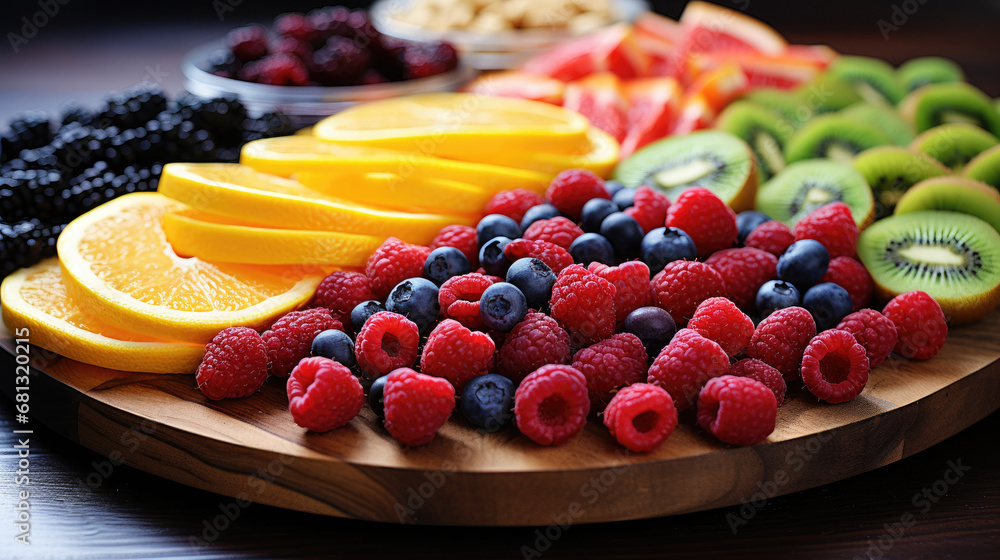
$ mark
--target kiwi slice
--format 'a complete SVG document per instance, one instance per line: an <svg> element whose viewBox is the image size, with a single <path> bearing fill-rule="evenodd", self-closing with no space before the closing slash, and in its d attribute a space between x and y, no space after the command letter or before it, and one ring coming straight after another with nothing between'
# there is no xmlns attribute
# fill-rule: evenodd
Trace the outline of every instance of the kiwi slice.
<svg viewBox="0 0 1000 560"><path fill-rule="evenodd" d="M931 84L921 87L907 95L900 105L901 114L913 124L918 133L946 123L965 123L975 125L996 135L1000 135L1000 115L992 100L980 90L964 82Z"/></svg>
<svg viewBox="0 0 1000 560"><path fill-rule="evenodd" d="M895 214L902 214L927 210L943 210L967 214L978 217L1000 231L1000 193L988 185L965 177L947 176L925 180L915 185L902 196L895 209Z"/></svg>
<svg viewBox="0 0 1000 560"><path fill-rule="evenodd" d="M828 73L852 84L861 98L870 103L895 105L904 97L905 92L897 76L895 69L885 61L869 57L857 56L841 56L832 62L828 69Z"/></svg>
<svg viewBox="0 0 1000 560"><path fill-rule="evenodd" d="M911 144L910 148L926 154L953 169L959 169L980 153L1000 143L1000 139L979 127L969 124L943 124L928 130L917 136Z"/></svg>
<svg viewBox="0 0 1000 560"><path fill-rule="evenodd" d="M644 185L659 189L672 200L684 190L698 186L711 190L737 212L751 208L758 184L754 152L744 141L731 133L720 130L703 130L686 135L667 138L653 143L641 149L620 163L614 171L613 178L626 186L633 187Z"/></svg>
<svg viewBox="0 0 1000 560"><path fill-rule="evenodd" d="M729 132L745 141L755 153L759 181L765 181L785 167L784 148L795 128L778 113L752 102L740 100L728 105L715 122L715 128Z"/></svg>
<svg viewBox="0 0 1000 560"><path fill-rule="evenodd" d="M839 112L842 116L866 122L874 125L886 134L891 140L894 145L907 146L915 137L915 132L911 124L902 118L898 111L893 108L865 103L857 103Z"/></svg>
<svg viewBox="0 0 1000 560"><path fill-rule="evenodd" d="M960 323L975 321L989 313L1000 301L1000 234L986 222L971 215L945 211L922 211L891 216L875 223L861 234L858 244L858 256L873 278L878 296L884 300L915 290L922 290L936 299L951 322Z"/></svg>
<svg viewBox="0 0 1000 560"><path fill-rule="evenodd" d="M900 81L907 93L930 83L942 83L961 82L965 80L964 72L959 65L948 59L940 57L919 57L910 60L901 65L897 72Z"/></svg>
<svg viewBox="0 0 1000 560"><path fill-rule="evenodd" d="M811 211L827 203L842 201L848 205L859 228L864 226L872 220L874 207L872 191L862 175L849 164L825 159L814 159L792 163L761 187L757 194L756 209L775 219L792 226Z"/></svg>
<svg viewBox="0 0 1000 560"><path fill-rule="evenodd" d="M757 88L744 95L741 99L761 106L781 115L793 128L797 128L813 114L806 105L787 90L769 87L767 88Z"/></svg>
<svg viewBox="0 0 1000 560"><path fill-rule="evenodd" d="M966 177L988 184L995 188L1000 189L1000 144L980 153L969 161L963 170L962 174Z"/></svg>
<svg viewBox="0 0 1000 560"><path fill-rule="evenodd" d="M863 100L851 83L828 73L824 73L796 88L794 95L799 105L797 113L800 122L804 122L816 115L838 111Z"/></svg>
<svg viewBox="0 0 1000 560"><path fill-rule="evenodd" d="M899 199L910 187L923 180L946 175L950 173L949 169L936 160L922 153L896 146L883 146L866 150L854 158L852 165L860 172L872 189L874 198L876 220L891 215Z"/></svg>
<svg viewBox="0 0 1000 560"><path fill-rule="evenodd" d="M869 148L893 143L887 134L872 123L856 120L836 114L818 116L809 121L793 135L786 145L785 156L787 163L807 159L824 157L841 161L849 161L857 154Z"/></svg>

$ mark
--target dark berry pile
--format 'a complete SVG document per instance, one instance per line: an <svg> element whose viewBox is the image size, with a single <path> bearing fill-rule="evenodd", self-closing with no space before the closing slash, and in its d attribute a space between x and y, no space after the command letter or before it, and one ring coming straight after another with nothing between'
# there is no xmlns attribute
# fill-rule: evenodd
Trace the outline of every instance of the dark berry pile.
<svg viewBox="0 0 1000 560"><path fill-rule="evenodd" d="M173 161L212 161L237 162L241 145L256 139L289 134L294 130L285 115L270 113L250 119L244 106L233 97L203 99L189 94L170 102L158 86L142 85L107 98L98 110L90 110L78 105L67 108L59 119L52 119L45 113L34 111L15 116L0 138L0 254L2 262L1 276L55 254L55 239L66 223L92 208L120 195L133 192L155 191L162 166Z"/></svg>
<svg viewBox="0 0 1000 560"><path fill-rule="evenodd" d="M341 86L364 85L428 77L454 69L458 63L457 53L450 44L441 42L412 42L383 35L374 28L366 11L337 6L317 9L307 14L291 13L279 16L270 29L255 24L230 31L226 38L226 48L211 53L205 69L218 76L271 85L310 86Z"/></svg>

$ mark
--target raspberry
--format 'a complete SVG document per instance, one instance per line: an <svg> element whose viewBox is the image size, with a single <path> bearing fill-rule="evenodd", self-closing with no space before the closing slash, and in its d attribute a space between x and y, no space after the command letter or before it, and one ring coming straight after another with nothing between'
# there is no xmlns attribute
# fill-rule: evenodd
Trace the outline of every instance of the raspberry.
<svg viewBox="0 0 1000 560"><path fill-rule="evenodd" d="M519 224L521 222L527 210L537 205L543 204L544 200L539 194L524 188L509 190L505 190L498 193L489 200L484 211L485 214L500 214L509 217Z"/></svg>
<svg viewBox="0 0 1000 560"><path fill-rule="evenodd" d="M546 365L531 373L522 380L515 393L515 418L518 429L531 440L542 445L559 445L569 440L583 429L590 409L586 381L583 374L570 366L560 365Z"/></svg>
<svg viewBox="0 0 1000 560"><path fill-rule="evenodd" d="M795 241L795 237L790 228L785 224L776 220L771 220L760 225L749 234L744 241L744 246L755 248L768 252L779 258L791 244Z"/></svg>
<svg viewBox="0 0 1000 560"><path fill-rule="evenodd" d="M545 198L563 214L575 220L579 220L583 206L588 201L594 198L611 199L602 179L591 171L580 169L571 169L560 172L551 182L545 194Z"/></svg>
<svg viewBox="0 0 1000 560"><path fill-rule="evenodd" d="M289 312L276 321L261 337L267 348L268 368L271 375L286 377L302 358L309 356L312 342L316 335L325 330L333 329L343 331L344 329L340 321L332 317L329 309L318 307L309 309Z"/></svg>
<svg viewBox="0 0 1000 560"><path fill-rule="evenodd" d="M323 85L333 86L352 85L360 81L366 71L370 67L371 55L369 51L351 39L344 37L334 36L329 38L324 46L313 53L312 59L309 69L314 80Z"/></svg>
<svg viewBox="0 0 1000 560"><path fill-rule="evenodd" d="M499 362L498 372L518 383L529 373L547 364L567 364L571 358L570 336L555 320L541 313L529 313L505 338L498 354Z"/></svg>
<svg viewBox="0 0 1000 560"><path fill-rule="evenodd" d="M430 442L434 437L437 431L449 418L455 406L455 389L446 379L418 373L408 368L400 368L389 373L385 385L383 398L385 414L384 424L390 435L405 445L413 447Z"/></svg>
<svg viewBox="0 0 1000 560"><path fill-rule="evenodd" d="M654 301L657 306L667 310L678 325L686 325L700 303L707 299L725 295L725 284L721 275L713 268L705 263L694 261L673 261L665 266L663 270L653 277L651 283Z"/></svg>
<svg viewBox="0 0 1000 560"><path fill-rule="evenodd" d="M446 319L431 331L424 346L420 362L420 368L422 373L448 379L460 391L467 381L476 376L485 374L494 355L496 345L487 333L471 331L454 320Z"/></svg>
<svg viewBox="0 0 1000 560"><path fill-rule="evenodd" d="M307 64L312 60L312 49L309 43L299 40L293 37L283 36L285 37L279 37L271 41L268 46L268 53L271 54L285 53L294 55Z"/></svg>
<svg viewBox="0 0 1000 560"><path fill-rule="evenodd" d="M365 274L368 276L372 291L379 300L384 300L391 290L400 282L407 279L422 276L424 264L431 251L429 247L407 244L394 237L389 237L382 244L368 259L365 266Z"/></svg>
<svg viewBox="0 0 1000 560"><path fill-rule="evenodd" d="M894 323L898 336L898 341L894 348L895 352L909 359L915 358L922 360L930 359L940 351L945 342L948 330L945 317L938 303L930 296L922 291L914 291L897 296L887 303L882 313Z"/></svg>
<svg viewBox="0 0 1000 560"><path fill-rule="evenodd" d="M455 319L467 328L480 330L484 328L480 313L480 300L484 291L491 285L500 279L478 273L471 273L450 278L439 288L439 303L442 314L445 318Z"/></svg>
<svg viewBox="0 0 1000 560"><path fill-rule="evenodd" d="M787 382L793 380L798 376L803 352L809 342L816 334L815 322L807 310L800 307L789 307L772 313L759 324L751 339L750 344L746 350L746 356L764 361L781 372Z"/></svg>
<svg viewBox="0 0 1000 560"><path fill-rule="evenodd" d="M851 333L855 338L866 350L870 368L873 369L883 362L886 357L891 353L898 341L898 336L895 324L888 318L873 309L862 309L845 317L835 328Z"/></svg>
<svg viewBox="0 0 1000 560"><path fill-rule="evenodd" d="M765 385L774 393L778 407L782 404L786 393L787 387L786 383L780 372L771 366L760 360L749 358L745 358L731 365L730 374L735 376L751 378Z"/></svg>
<svg viewBox="0 0 1000 560"><path fill-rule="evenodd" d="M751 308L754 304L756 295L761 286L770 280L776 278L777 257L765 251L754 248L745 247L741 248L726 249L716 252L707 258L704 262L718 271L724 280L727 297L739 307L745 309Z"/></svg>
<svg viewBox="0 0 1000 560"><path fill-rule="evenodd" d="M732 247L737 240L738 232L735 212L713 193L706 189L698 187L686 190L670 205L667 213L666 226L679 228L689 235L696 245L699 256L705 257L716 251Z"/></svg>
<svg viewBox="0 0 1000 560"><path fill-rule="evenodd" d="M810 341L803 354L801 369L801 375L807 389L814 395L820 399L833 404L849 401L861 393L868 381L870 368L864 347L847 331L831 329L820 333Z"/></svg>
<svg viewBox="0 0 1000 560"><path fill-rule="evenodd" d="M285 52L280 53L272 54L248 64L240 70L239 75L241 79L269 85L283 85L304 86L309 82L309 72L304 63L298 56Z"/></svg>
<svg viewBox="0 0 1000 560"><path fill-rule="evenodd" d="M819 283L831 282L844 288L850 294L854 312L865 307L871 302L873 294L873 282L866 268L859 261L847 256L839 256L831 259L826 272Z"/></svg>
<svg viewBox="0 0 1000 560"><path fill-rule="evenodd" d="M234 29L229 32L226 37L226 45L242 62L246 62L258 59L266 53L269 39L268 32L258 24Z"/></svg>
<svg viewBox="0 0 1000 560"><path fill-rule="evenodd" d="M523 239L532 240L546 241L557 245L564 249L568 250L574 240L585 232L575 223L566 218L561 216L539 220L530 225L523 234Z"/></svg>
<svg viewBox="0 0 1000 560"><path fill-rule="evenodd" d="M407 45L404 52L403 61L407 79L414 79L432 76L446 72L456 68L458 61L457 53L454 47L448 43L438 42L431 42L425 43L415 42Z"/></svg>
<svg viewBox="0 0 1000 560"><path fill-rule="evenodd" d="M639 186L634 195L634 205L623 212L634 218L640 225L646 234L652 230L664 226L668 209L670 205L669 199L661 193L646 186Z"/></svg>
<svg viewBox="0 0 1000 560"><path fill-rule="evenodd" d="M410 366L416 361L419 338L419 331L416 324L403 316L392 312L382 311L371 316L365 323L357 335L355 346L356 359L360 368L370 376L377 377L384 375L395 369Z"/></svg>
<svg viewBox="0 0 1000 560"><path fill-rule="evenodd" d="M695 403L702 386L710 379L728 373L730 368L729 359L725 352L718 344L703 337L695 331L688 329L681 329L655 359L648 372L649 383L656 385L666 390L671 395L678 410L685 410Z"/></svg>
<svg viewBox="0 0 1000 560"><path fill-rule="evenodd" d="M624 388L615 395L604 411L603 422L617 442L634 452L648 452L662 444L672 433L676 427L678 414L670 395L660 387L644 383L637 383Z"/></svg>
<svg viewBox="0 0 1000 560"><path fill-rule="evenodd" d="M564 328L569 332L575 346L585 346L604 339L613 335L616 321L615 305L616 289L613 284L595 274L588 272L582 265L573 265L564 269L559 275L553 287L550 303L550 314Z"/></svg>
<svg viewBox="0 0 1000 560"><path fill-rule="evenodd" d="M565 268L573 264L573 258L567 250L553 243L539 240L516 239L507 244L504 248L504 255L512 263L522 258L534 258L542 260L556 275Z"/></svg>
<svg viewBox="0 0 1000 560"><path fill-rule="evenodd" d="M453 247L459 249L469 261L470 265L474 268L479 266L478 255L479 249L476 230L474 227L461 225L451 225L443 228L435 237L429 247L431 251L440 247Z"/></svg>
<svg viewBox="0 0 1000 560"><path fill-rule="evenodd" d="M268 360L266 346L258 333L252 329L244 327L230 327L219 332L206 347L205 354L196 374L197 387L209 398L215 400L248 396L258 390L266 380Z"/></svg>
<svg viewBox="0 0 1000 560"><path fill-rule="evenodd" d="M346 424L359 413L365 400L364 391L360 383L348 367L325 357L311 357L302 360L292 371L286 386L290 412L296 424L313 432L325 432Z"/></svg>
<svg viewBox="0 0 1000 560"><path fill-rule="evenodd" d="M698 307L689 323L688 328L696 331L704 337L719 344L728 356L734 356L747 347L754 332L754 325L751 319L746 315L730 300L720 297L706 299Z"/></svg>
<svg viewBox="0 0 1000 560"><path fill-rule="evenodd" d="M620 333L577 352L574 356L572 366L581 372L587 380L590 401L593 411L601 410L608 404L617 390L645 379L648 359L645 349L638 337L629 333Z"/></svg>
<svg viewBox="0 0 1000 560"><path fill-rule="evenodd" d="M773 393L763 384L753 379L726 375L709 381L701 391L698 400L697 416L699 425L718 439L726 443L745 446L753 445L765 440L774 430L777 410L777 402Z"/></svg>
<svg viewBox="0 0 1000 560"><path fill-rule="evenodd" d="M810 239L818 241L826 247L832 259L841 256L852 257L856 255L856 248L859 235L859 230L852 216L850 208L844 202L834 202L820 207L809 213L795 225L795 240Z"/></svg>
<svg viewBox="0 0 1000 560"><path fill-rule="evenodd" d="M648 266L640 261L627 261L616 267L609 267L598 262L591 263L588 269L602 278L612 283L616 289L615 303L616 321L621 324L631 312L638 308L652 305L652 290L650 284L650 272Z"/></svg>
<svg viewBox="0 0 1000 560"><path fill-rule="evenodd" d="M308 17L300 13L288 13L277 18L274 23L273 28L278 34L291 37L308 43L313 41L316 31L312 23Z"/></svg>
<svg viewBox="0 0 1000 560"><path fill-rule="evenodd" d="M343 324L349 324L351 311L361 302L376 299L370 287L368 277L363 274L354 272L338 272L332 273L321 281L310 305L317 307L323 307L329 309L332 315Z"/></svg>

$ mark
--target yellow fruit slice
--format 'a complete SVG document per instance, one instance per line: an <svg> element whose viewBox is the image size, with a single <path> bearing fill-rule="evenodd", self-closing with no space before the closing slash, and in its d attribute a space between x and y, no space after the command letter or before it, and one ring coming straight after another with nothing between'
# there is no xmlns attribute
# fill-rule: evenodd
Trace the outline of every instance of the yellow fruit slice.
<svg viewBox="0 0 1000 560"><path fill-rule="evenodd" d="M58 259L51 258L29 268L19 270L6 278L0 287L3 319L8 329L16 335L20 329L27 329L31 343L71 359L97 366L126 371L153 373L192 373L197 369L204 352L204 345L159 340L127 332L99 321L84 313L69 296L64 285Z"/></svg>
<svg viewBox="0 0 1000 560"><path fill-rule="evenodd" d="M590 125L586 118L576 112L546 103L521 99L494 97L465 93L435 93L389 99L356 105L321 121L314 128L315 137L325 140L411 151L446 158L455 150L467 150L471 144L486 154L507 150L522 151L543 151L567 154L577 153L587 145L586 132Z"/></svg>
<svg viewBox="0 0 1000 560"><path fill-rule="evenodd" d="M301 264L333 265L343 267L360 267L383 240L372 236L336 232L277 229L257 227L242 222L192 209L168 212L164 217L163 227L167 239L178 254L215 262L276 265Z"/></svg>
<svg viewBox="0 0 1000 560"><path fill-rule="evenodd" d="M286 136L253 141L245 145L241 152L241 163L262 172L289 177L301 173L351 174L358 175L370 172L394 173L405 176L418 175L463 182L479 186L493 193L506 189L524 188L538 192L545 192L550 176L514 167L455 161L416 153L323 141L311 136Z"/></svg>
<svg viewBox="0 0 1000 560"><path fill-rule="evenodd" d="M398 212L374 208L323 195L295 181L259 172L240 164L189 164L174 163L164 166L157 192L183 202L193 208L259 225L281 228L353 233L383 238L393 235L409 243L428 244L444 226L456 223L470 225L474 222L473 218L466 216Z"/></svg>
<svg viewBox="0 0 1000 560"><path fill-rule="evenodd" d="M406 176L389 173L369 173L358 176L341 176L322 173L303 172L294 177L304 185L325 195L354 201L358 203L404 211L469 214L480 215L493 193L467 183L413 174Z"/></svg>
<svg viewBox="0 0 1000 560"><path fill-rule="evenodd" d="M164 214L184 208L180 204L157 193L133 193L102 205L72 221L59 236L57 248L68 293L79 306L108 323L126 330L162 339L206 343L222 329L232 326L263 327L282 314L303 304L311 297L323 275L318 267L221 264L178 256L168 243L163 228Z"/></svg>

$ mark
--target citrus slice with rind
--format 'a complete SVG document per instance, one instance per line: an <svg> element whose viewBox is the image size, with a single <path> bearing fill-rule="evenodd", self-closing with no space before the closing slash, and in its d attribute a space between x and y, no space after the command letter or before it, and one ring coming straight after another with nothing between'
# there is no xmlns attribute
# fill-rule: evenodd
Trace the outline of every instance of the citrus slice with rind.
<svg viewBox="0 0 1000 560"><path fill-rule="evenodd" d="M7 277L0 287L3 319L8 329L15 334L26 328L32 344L71 359L93 365L117 370L148 373L192 373L197 369L204 352L204 345L179 342L170 342L128 332L102 322L85 313L67 293L58 260L52 257L32 267L19 270Z"/></svg>
<svg viewBox="0 0 1000 560"><path fill-rule="evenodd" d="M264 327L281 315L307 302L324 274L315 266L270 266L214 263L177 255L168 243L162 226L166 212L184 209L183 205L156 193L133 193L104 204L73 220L61 233L57 245L65 285L70 296L79 306L104 322L125 330L161 339L206 343L222 329L233 326Z"/></svg>
<svg viewBox="0 0 1000 560"><path fill-rule="evenodd" d="M494 193L467 183L413 174L404 176L391 173L369 173L358 176L303 172L295 175L295 179L307 187L327 196L351 200L358 203L406 212L419 212L481 215L485 206Z"/></svg>

